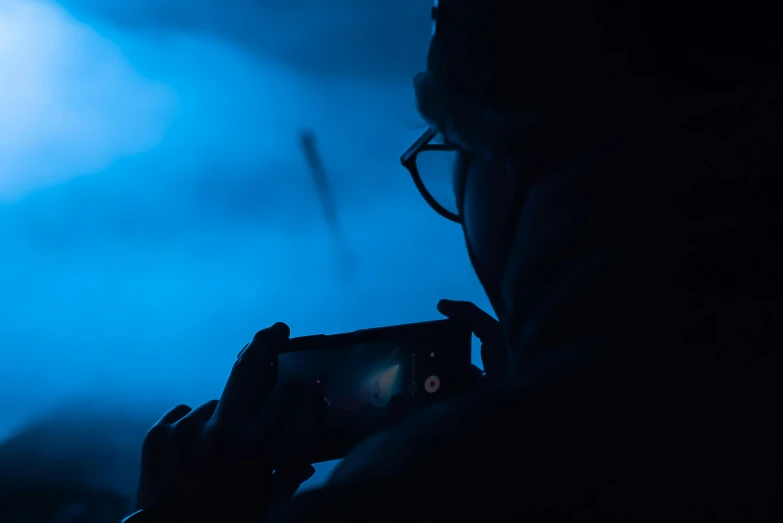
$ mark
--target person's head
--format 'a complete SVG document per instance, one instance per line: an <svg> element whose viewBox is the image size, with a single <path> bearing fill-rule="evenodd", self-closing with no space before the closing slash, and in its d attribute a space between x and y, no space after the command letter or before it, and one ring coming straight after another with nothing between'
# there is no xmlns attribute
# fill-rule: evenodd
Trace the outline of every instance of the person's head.
<svg viewBox="0 0 783 523"><path fill-rule="evenodd" d="M462 225L474 267L499 315L501 286L513 246L512 240L529 180L578 160L619 132L639 126L663 112L672 111L706 95L725 93L741 87L755 88L780 77L783 45L772 3L756 0L722 3L699 0L640 0L619 2L607 0L439 0L433 9L434 29L425 71L414 78L418 108L430 129L403 154L402 162L412 173L420 191L437 212ZM418 158L433 151L456 150L452 192L428 185L427 174L416 168Z"/></svg>

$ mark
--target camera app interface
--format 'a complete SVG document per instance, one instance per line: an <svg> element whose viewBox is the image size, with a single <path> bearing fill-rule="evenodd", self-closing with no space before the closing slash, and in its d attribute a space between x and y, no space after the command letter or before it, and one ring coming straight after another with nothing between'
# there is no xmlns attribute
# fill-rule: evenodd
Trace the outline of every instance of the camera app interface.
<svg viewBox="0 0 783 523"><path fill-rule="evenodd" d="M422 388L416 382L417 371L416 352L412 344L386 342L341 347L279 354L279 379L281 383L288 377L297 376L320 384L329 411L334 415L343 413L347 416L361 411L372 416L372 411L387 411L399 404L409 404L421 395L436 392L439 384L436 377L429 377Z"/></svg>

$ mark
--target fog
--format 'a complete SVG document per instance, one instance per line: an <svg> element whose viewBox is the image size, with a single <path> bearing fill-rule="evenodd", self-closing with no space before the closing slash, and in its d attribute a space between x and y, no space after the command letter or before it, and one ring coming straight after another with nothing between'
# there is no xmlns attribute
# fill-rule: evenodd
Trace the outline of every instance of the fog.
<svg viewBox="0 0 783 523"><path fill-rule="evenodd" d="M85 410L151 418L177 403L197 404L217 396L240 347L259 329L284 320L296 336L439 318L435 305L440 298L469 299L486 308L486 300L470 269L459 228L429 210L398 161L399 153L422 131L412 95L412 77L423 65L430 28L428 1L377 2L354 0L287 2L144 0L65 0L61 4L31 0L0 0L0 439L41 417ZM330 234L298 140L303 129L313 129L333 186L346 244L339 249ZM323 480L324 466L313 481Z"/></svg>

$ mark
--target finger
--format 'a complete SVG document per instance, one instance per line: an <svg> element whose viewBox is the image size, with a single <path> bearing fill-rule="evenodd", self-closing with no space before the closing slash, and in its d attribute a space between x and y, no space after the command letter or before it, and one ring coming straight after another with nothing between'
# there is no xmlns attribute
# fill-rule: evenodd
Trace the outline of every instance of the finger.
<svg viewBox="0 0 783 523"><path fill-rule="evenodd" d="M177 422L178 425L199 426L208 422L217 408L218 400L210 400L195 409L191 410L187 415Z"/></svg>
<svg viewBox="0 0 783 523"><path fill-rule="evenodd" d="M182 404L176 406L167 412L157 421L155 425L166 425L175 423L181 419L188 414L192 410L189 406Z"/></svg>
<svg viewBox="0 0 783 523"><path fill-rule="evenodd" d="M169 447L173 424L177 423L192 410L186 405L177 405L162 416L150 429L145 436L142 444L141 455L141 466L137 503L138 509L145 502L147 495L146 489L150 485L156 485L161 479L165 472L167 452Z"/></svg>
<svg viewBox="0 0 783 523"><path fill-rule="evenodd" d="M234 365L218 404L215 415L218 420L230 423L255 418L264 402L277 383L277 353L290 335L290 329L283 323L277 323L271 327L258 332L240 355Z"/></svg>
<svg viewBox="0 0 783 523"><path fill-rule="evenodd" d="M315 468L310 464L298 466L288 466L282 467L275 471L273 476L276 501L278 501L289 498L294 495L301 485L303 483L311 478L315 473Z"/></svg>
<svg viewBox="0 0 783 523"><path fill-rule="evenodd" d="M256 441L262 442L265 448L274 450L275 458L284 463L290 455L298 453L302 446L298 443L310 436L315 425L315 395L319 393L316 385L295 378L287 381L280 386L269 399L262 409L258 417L253 423L251 429Z"/></svg>
<svg viewBox="0 0 783 523"><path fill-rule="evenodd" d="M456 301L444 299L438 302L437 307L438 311L446 317L463 323L471 329L476 336L483 342L489 342L498 343L501 335L500 328L498 321L490 315L471 302L463 301Z"/></svg>
<svg viewBox="0 0 783 523"><path fill-rule="evenodd" d="M489 376L498 377L505 375L508 369L508 355L504 345L493 343L482 343L481 348L481 358L484 368L485 373Z"/></svg>
<svg viewBox="0 0 783 523"><path fill-rule="evenodd" d="M146 497L146 488L150 485L157 485L159 481L163 478L165 471L167 453L171 431L171 425L156 423L146 434L143 441L141 451L141 467L139 481L138 502L141 503Z"/></svg>

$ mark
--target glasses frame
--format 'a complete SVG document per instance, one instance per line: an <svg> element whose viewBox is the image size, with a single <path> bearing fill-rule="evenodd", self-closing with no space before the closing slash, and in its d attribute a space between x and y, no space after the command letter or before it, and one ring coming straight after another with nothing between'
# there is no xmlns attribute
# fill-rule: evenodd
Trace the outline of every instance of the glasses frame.
<svg viewBox="0 0 783 523"><path fill-rule="evenodd" d="M461 223L461 219L459 215L448 210L437 201L427 188L419 172L417 165L417 158L419 153L427 151L441 151L450 152L457 151L457 148L448 144L430 143L439 133L435 128L429 128L407 148L400 158L401 165L409 172L416 187L421 195L431 208L441 216L455 223Z"/></svg>

